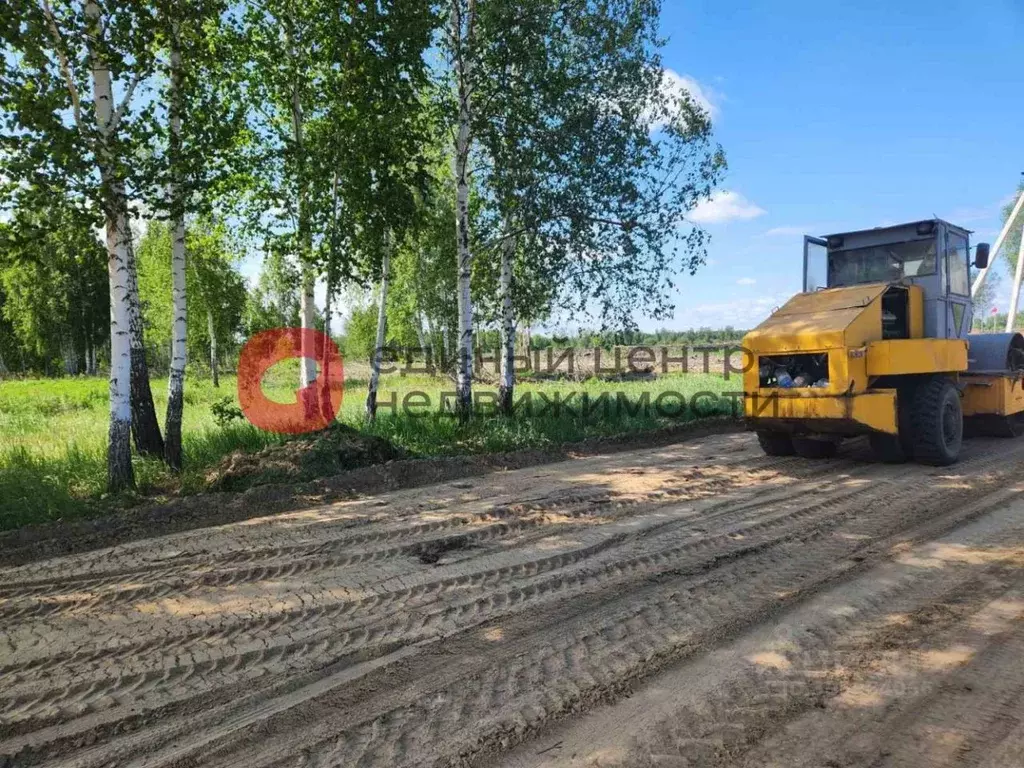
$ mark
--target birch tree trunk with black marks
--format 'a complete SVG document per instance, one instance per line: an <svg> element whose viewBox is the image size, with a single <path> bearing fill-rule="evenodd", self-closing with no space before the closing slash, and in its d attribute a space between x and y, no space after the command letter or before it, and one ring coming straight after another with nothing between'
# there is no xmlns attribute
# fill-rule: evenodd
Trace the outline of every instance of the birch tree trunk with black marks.
<svg viewBox="0 0 1024 768"><path fill-rule="evenodd" d="M372 423L376 417L378 388L387 328L386 308L389 285L390 260L391 256L390 244L387 244L383 255L376 335L376 339L373 358L371 362L371 372L365 408L367 420Z"/></svg>
<svg viewBox="0 0 1024 768"><path fill-rule="evenodd" d="M461 421L468 421L472 414L473 340L473 314L471 290L471 276L472 256L470 244L469 185L469 160L471 140L472 106L472 50L475 22L476 0L466 0L465 14L463 10L463 0L453 0L450 24L451 41L454 58L458 103L458 125L455 139L454 172L456 188L457 294L458 327L456 393L456 411Z"/></svg>
<svg viewBox="0 0 1024 768"><path fill-rule="evenodd" d="M124 218L128 231L127 246L129 293L128 298L130 341L132 349L131 364L132 416L132 431L136 448L143 455L163 458L164 446L151 389L144 339L144 328L139 297L137 267L127 209L127 200L122 193L122 205L125 210Z"/></svg>
<svg viewBox="0 0 1024 768"><path fill-rule="evenodd" d="M171 249L172 330L167 409L166 413L164 454L166 462L173 471L178 472L182 470L182 427L187 328L185 228L183 190L180 171L181 153L181 124L183 75L178 22L172 20L170 40L170 92L169 115L170 130L169 147L172 180L169 191L171 207Z"/></svg>
<svg viewBox="0 0 1024 768"><path fill-rule="evenodd" d="M114 493L135 485L131 458L131 426L132 420L131 397L131 360L132 356L129 311L129 264L128 249L131 235L126 217L107 215L106 240L108 255L108 269L111 298L111 339L110 362L110 420L108 436L108 491Z"/></svg>
<svg viewBox="0 0 1024 768"><path fill-rule="evenodd" d="M516 329L512 298L513 260L516 244L514 237L506 237L502 243L499 284L499 288L502 311L501 341L502 345L501 378L499 388L499 410L507 416L512 416L515 378L515 345Z"/></svg>
<svg viewBox="0 0 1024 768"><path fill-rule="evenodd" d="M128 248L131 237L127 219L123 187L113 174L111 151L109 145L114 124L113 98L110 68L100 51L100 6L93 0L87 0L84 10L88 26L88 50L99 142L97 159L104 187L106 245L108 256L108 273L111 304L111 354L109 387L110 417L108 437L108 491L117 492L133 485L134 479L131 458L131 349L129 311L130 270Z"/></svg>

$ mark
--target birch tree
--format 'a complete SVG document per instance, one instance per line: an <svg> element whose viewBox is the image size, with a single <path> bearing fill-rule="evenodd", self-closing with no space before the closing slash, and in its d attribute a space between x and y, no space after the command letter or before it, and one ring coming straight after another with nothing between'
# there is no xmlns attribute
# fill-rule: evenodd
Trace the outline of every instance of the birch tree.
<svg viewBox="0 0 1024 768"><path fill-rule="evenodd" d="M287 244L299 273L300 325L313 328L317 314L312 295L317 278L327 274L332 292L335 280L378 281L390 243L399 242L413 215L415 188L426 183L420 160L422 152L419 91L426 81L424 56L434 24L430 6L416 0L392 0L379 4L310 2L300 6L275 0L250 9L245 16L255 65L250 73L251 103L258 104L255 129L270 149L263 156L256 199L263 210L270 206L275 215L264 222L268 238ZM317 375L312 350L301 367L300 386L306 387Z"/></svg>
<svg viewBox="0 0 1024 768"><path fill-rule="evenodd" d="M378 387L387 331L387 304L389 284L391 255L389 250L385 250L382 263L378 300L378 310L375 343L371 363L371 371L365 408L367 420L371 422L376 419Z"/></svg>
<svg viewBox="0 0 1024 768"><path fill-rule="evenodd" d="M603 323L631 324L635 311L657 317L666 315L675 274L697 269L703 260L707 233L686 223L686 213L711 195L724 169L724 155L712 141L709 117L687 93L666 90L666 73L657 54L660 4L651 0L525 0L514 5L488 1L479 5L475 65L481 73L473 93L482 106L472 121L479 193L474 271L484 317L498 320L502 333L501 407L509 414L513 401L516 316L545 317L562 306L576 318L598 315Z"/></svg>
<svg viewBox="0 0 1024 768"><path fill-rule="evenodd" d="M249 192L253 224L259 227L266 239L275 241L271 248L289 254L298 273L301 327L312 327L314 320L313 292L315 283L312 261L313 239L310 212L310 171L315 169L306 139L307 122L316 116L316 99L324 74L322 39L318 22L328 11L327 5L317 0L301 3L290 0L265 0L244 5L239 13L241 56L246 63L243 72L243 98L250 106L249 127L254 136L252 185ZM307 351L300 364L300 387L305 388L315 377L315 360L312 350Z"/></svg>
<svg viewBox="0 0 1024 768"><path fill-rule="evenodd" d="M237 269L243 253L226 225L204 216L193 216L189 218L186 230L186 290L189 297L189 310L187 314L187 356L194 361L209 361L220 356L212 354L211 346L220 347L219 341L229 342L227 351L231 351L230 343L241 330L248 299L244 279ZM170 222L152 221L138 247L140 296L144 309L144 320L150 331L147 335L148 350L155 360L170 360L169 350L173 349L175 306L167 285L172 259L172 227ZM278 327L286 323L277 322L267 327Z"/></svg>
<svg viewBox="0 0 1024 768"><path fill-rule="evenodd" d="M473 312L471 286L472 257L470 215L470 166L474 117L475 61L477 41L477 0L449 0L448 54L457 102L453 152L453 172L455 187L455 225L458 323L457 342L456 411L461 421L469 420L472 411L473 345Z"/></svg>
<svg viewBox="0 0 1024 768"><path fill-rule="evenodd" d="M245 113L238 82L239 58L238 31L227 16L228 4L220 0L158 0L166 76L163 99L166 116L166 152L156 160L165 180L166 195L153 201L153 206L169 219L171 232L172 351L169 372L164 457L171 469L179 472L183 463L181 437L187 355L188 311L186 225L189 214L204 215L221 206L222 198L230 197L230 179L245 170L239 163Z"/></svg>
<svg viewBox="0 0 1024 768"><path fill-rule="evenodd" d="M187 278L185 212L186 205L182 163L182 114L184 110L184 76L182 56L181 21L173 6L168 19L168 52L169 62L168 111L169 127L168 158L170 168L168 190L171 227L171 288L172 298L171 359L169 369L168 398L165 422L165 460L174 472L182 469L182 424L184 401L184 382L187 359Z"/></svg>
<svg viewBox="0 0 1024 768"><path fill-rule="evenodd" d="M132 360L133 272L129 203L130 195L141 195L148 182L134 161L136 150L149 145L155 132L151 110L146 107L139 88L145 88L153 73L154 20L147 7L135 4L102 6L94 0L56 2L21 0L9 3L0 32L4 53L0 67L0 108L7 117L0 131L4 170L13 183L6 185L5 196L27 205L58 193L75 200L81 210L103 220L107 250L111 312L110 422L108 460L108 485L113 492L133 484L130 445L133 418L146 403L132 403L132 396L148 392L148 377L132 388L132 376L146 371Z"/></svg>

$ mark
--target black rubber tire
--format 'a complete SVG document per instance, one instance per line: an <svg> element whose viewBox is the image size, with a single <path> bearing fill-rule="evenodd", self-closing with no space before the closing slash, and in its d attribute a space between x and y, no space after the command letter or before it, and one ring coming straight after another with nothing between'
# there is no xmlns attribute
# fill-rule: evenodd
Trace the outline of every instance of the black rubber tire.
<svg viewBox="0 0 1024 768"><path fill-rule="evenodd" d="M803 458L810 459L821 459L832 458L836 456L838 449L838 442L833 440L825 440L803 437L793 437L792 440L794 449L797 455Z"/></svg>
<svg viewBox="0 0 1024 768"><path fill-rule="evenodd" d="M921 463L936 466L949 466L959 459L963 438L963 415L959 392L950 380L944 377L933 377L922 383L915 391L911 414L912 441L914 458Z"/></svg>
<svg viewBox="0 0 1024 768"><path fill-rule="evenodd" d="M792 439L789 433L763 430L758 430L757 435L758 441L765 454L769 456L790 456L794 454L794 448Z"/></svg>

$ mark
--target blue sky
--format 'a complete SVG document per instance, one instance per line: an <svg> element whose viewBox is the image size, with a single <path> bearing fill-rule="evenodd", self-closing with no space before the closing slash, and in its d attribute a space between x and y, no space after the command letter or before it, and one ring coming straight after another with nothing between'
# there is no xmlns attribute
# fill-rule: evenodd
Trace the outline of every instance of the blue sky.
<svg viewBox="0 0 1024 768"><path fill-rule="evenodd" d="M711 105L718 139L727 153L730 168L723 187L726 195L698 214L713 237L709 263L697 276L680 278L673 321L640 323L644 327L752 326L800 288L802 233L821 234L938 216L975 230L974 241L994 241L1001 223L999 209L1015 191L1024 163L1024 0L887 0L849 2L794 0L665 0L662 29L669 42L664 53L665 65L695 86ZM1010 280L1003 280L997 305L1006 308Z"/></svg>

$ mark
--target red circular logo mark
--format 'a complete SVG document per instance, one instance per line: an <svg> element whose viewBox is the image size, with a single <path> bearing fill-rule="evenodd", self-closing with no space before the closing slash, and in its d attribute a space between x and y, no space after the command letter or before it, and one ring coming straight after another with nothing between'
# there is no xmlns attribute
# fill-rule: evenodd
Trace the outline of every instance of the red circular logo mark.
<svg viewBox="0 0 1024 768"><path fill-rule="evenodd" d="M344 384L343 361L337 345L326 335L313 329L293 328L281 328L262 332L250 338L241 351L237 377L239 403L246 418L255 426L264 430L282 434L299 434L323 430L333 422L340 411ZM290 404L277 403L267 398L262 389L262 379L267 370L278 362L293 358L312 358L319 362L319 375L310 385L296 390L297 402Z"/></svg>

